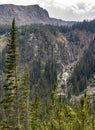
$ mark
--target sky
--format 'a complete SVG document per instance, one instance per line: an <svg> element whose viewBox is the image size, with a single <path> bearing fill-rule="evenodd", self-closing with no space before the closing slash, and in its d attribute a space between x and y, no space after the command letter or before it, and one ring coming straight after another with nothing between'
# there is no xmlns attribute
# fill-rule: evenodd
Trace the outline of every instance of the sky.
<svg viewBox="0 0 95 130"><path fill-rule="evenodd" d="M65 20L68 21L66 20L71 21L83 21L84 19L86 20L90 20L95 19L95 0L0 0L0 4L9 4L24 5L30 5L39 4L42 8L46 9L49 13L50 17L52 17Z"/></svg>

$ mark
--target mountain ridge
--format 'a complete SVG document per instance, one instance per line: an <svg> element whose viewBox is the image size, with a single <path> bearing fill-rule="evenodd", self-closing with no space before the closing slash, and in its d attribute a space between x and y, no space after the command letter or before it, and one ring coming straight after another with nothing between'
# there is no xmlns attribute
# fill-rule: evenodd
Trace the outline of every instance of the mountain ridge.
<svg viewBox="0 0 95 130"><path fill-rule="evenodd" d="M61 26L61 25L65 26L63 25L71 25L75 22L72 22L64 21L60 19L52 18L50 17L48 12L47 10L42 8L38 5L37 4L35 5L26 5L28 6L20 5L7 4L4 4L0 5L0 25L11 24L12 19L15 17L18 26L26 25L35 24L44 24L57 25Z"/></svg>

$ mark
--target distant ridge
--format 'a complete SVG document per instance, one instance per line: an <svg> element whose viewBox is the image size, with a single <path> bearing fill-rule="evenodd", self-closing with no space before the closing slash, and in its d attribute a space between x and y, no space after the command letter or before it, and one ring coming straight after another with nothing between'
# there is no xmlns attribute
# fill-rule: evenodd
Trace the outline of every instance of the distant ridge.
<svg viewBox="0 0 95 130"><path fill-rule="evenodd" d="M47 10L46 10L42 8L38 5L30 5L26 6L18 5L7 4L4 4L0 5L0 25L11 24L12 19L15 17L17 22L18 27L19 26L23 25L38 24L44 24L63 25L63 26L66 25L71 25L75 22L71 22L60 20L61 19L50 18L48 13Z"/></svg>

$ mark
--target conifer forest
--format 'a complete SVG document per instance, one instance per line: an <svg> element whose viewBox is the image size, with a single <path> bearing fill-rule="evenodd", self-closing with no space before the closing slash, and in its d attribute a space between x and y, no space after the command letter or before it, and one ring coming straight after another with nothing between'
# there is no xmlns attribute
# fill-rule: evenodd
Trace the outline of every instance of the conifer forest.
<svg viewBox="0 0 95 130"><path fill-rule="evenodd" d="M94 57L91 53L95 54L95 49L91 51L91 47L88 47L89 51L87 50L85 54L81 59L76 65L72 75L69 80L72 84L67 84L70 88L68 92L68 96L66 98L61 94L57 94L59 84L58 77L61 77L61 74L58 75L58 71L61 71L61 66L57 71L58 63L55 61L59 58L54 58L54 44L52 44L50 53L48 49L48 55L47 60L45 65L41 63L41 59L45 55L41 56L43 50L42 48L38 50L37 54L34 58L32 64L32 68L30 72L31 63L29 64L32 53L28 52L26 47L24 51L20 52L23 48L19 47L23 44L23 40L26 42L29 37L28 27L22 26L22 28L17 28L15 19L14 17L11 27L6 26L7 36L7 44L5 48L1 58L0 65L2 69L0 69L0 77L1 75L0 84L0 130L95 130L95 110L94 101L92 107L92 98L85 90L82 96L80 96L78 100L70 102L71 96L71 89L72 87L72 93L75 93L76 96L85 89L87 83L92 83L91 76L95 69L95 61ZM81 28L85 28L86 24L89 24L88 28L88 31L90 27L90 23L84 22L83 24L79 23L73 26L72 25L72 29L67 27L59 27L55 26L47 25L35 27L30 26L30 32L34 31L37 36L40 40L44 41L41 36L42 36L50 43L48 38L51 31L52 37L57 35L58 30L66 35L66 33L70 33L68 39L73 42L74 40L79 41L77 34L74 34L73 31L76 28L81 30ZM60 51L63 55L64 61L67 62L66 57L68 57L65 46L64 49ZM86 62L87 67L83 74L81 71L85 64ZM47 38L45 32L41 31L42 34L40 36L40 30L42 29L46 30L48 35ZM90 62L85 61L88 55L88 53L90 53ZM27 52L26 63L24 56L25 51ZM5 33L2 26L1 29L2 29L1 33ZM59 43L60 49L62 48L62 44ZM91 44L95 45L95 39ZM78 45L74 45L77 50ZM69 59L69 62L73 60L73 59ZM39 49L41 46L39 42ZM93 82L95 82L94 77L93 78ZM75 55L76 59L78 54ZM81 50L83 47L81 44ZM49 30L47 32L47 27ZM23 35L25 35L24 40ZM22 44L20 46L19 42ZM1 60L3 56L3 61ZM43 65L45 66L43 70ZM36 46L35 52L37 48ZM32 49L28 51L32 51ZM22 46L27 47L25 46L25 45ZM93 66L92 64L93 60ZM91 66L92 65L92 69Z"/></svg>

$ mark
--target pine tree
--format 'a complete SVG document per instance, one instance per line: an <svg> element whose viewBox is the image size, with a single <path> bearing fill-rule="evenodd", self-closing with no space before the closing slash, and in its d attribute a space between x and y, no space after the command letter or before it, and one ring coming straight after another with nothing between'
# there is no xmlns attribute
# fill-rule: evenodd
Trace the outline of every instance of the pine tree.
<svg viewBox="0 0 95 130"><path fill-rule="evenodd" d="M57 115L58 126L59 130L65 130L64 116L64 111L63 107L62 98L60 94L57 105L56 117Z"/></svg>
<svg viewBox="0 0 95 130"><path fill-rule="evenodd" d="M52 85L57 82L57 74L56 61L55 60L51 58L50 60L50 57L46 63L45 68L45 78L47 79L48 83Z"/></svg>
<svg viewBox="0 0 95 130"><path fill-rule="evenodd" d="M29 119L30 117L29 116L30 112L29 114L30 108L30 103L29 98L30 100L29 96L30 98L30 76L29 72L28 67L29 66L25 65L23 75L21 81L20 88L19 92L20 90L20 100L19 100L21 109L20 112L20 120L23 127L23 130L28 130L30 126L29 127L30 122L29 124Z"/></svg>
<svg viewBox="0 0 95 130"><path fill-rule="evenodd" d="M30 110L30 126L31 124L30 130L40 130L42 126L41 123L42 107L41 102L38 96L37 95L31 103Z"/></svg>
<svg viewBox="0 0 95 130"><path fill-rule="evenodd" d="M89 126L86 124L90 124L89 119L90 119L89 112L89 108L90 102L88 97L86 93L85 93L83 97L80 98L80 102L78 106L77 104L77 115L80 121L81 126L80 129L83 130L87 130L88 129L90 125Z"/></svg>
<svg viewBox="0 0 95 130"><path fill-rule="evenodd" d="M46 115L44 123L44 127L46 127L43 129L53 130L57 129L58 125L58 123L56 119L56 90L57 86L56 83L53 87L52 94L51 92L51 97L49 103L47 105L46 111Z"/></svg>
<svg viewBox="0 0 95 130"><path fill-rule="evenodd" d="M4 69L5 77L5 84L3 85L5 92L4 99L2 101L4 109L5 116L4 117L4 121L3 119L5 126L4 125L2 129L13 130L16 124L18 127L19 123L19 115L18 98L18 80L17 73L18 59L17 42L17 38L16 29L15 20L14 18L12 22L11 35L9 41L8 39L7 49L5 65L5 71Z"/></svg>
<svg viewBox="0 0 95 130"><path fill-rule="evenodd" d="M66 124L68 124L66 128L68 130L74 130L73 127L77 121L77 115L73 109L67 104L66 103L64 107L64 111L65 119L64 120Z"/></svg>

